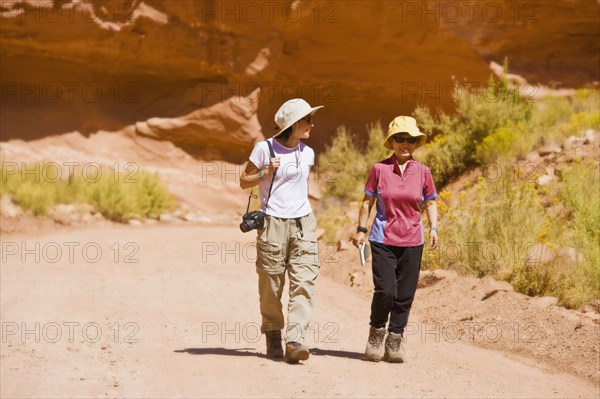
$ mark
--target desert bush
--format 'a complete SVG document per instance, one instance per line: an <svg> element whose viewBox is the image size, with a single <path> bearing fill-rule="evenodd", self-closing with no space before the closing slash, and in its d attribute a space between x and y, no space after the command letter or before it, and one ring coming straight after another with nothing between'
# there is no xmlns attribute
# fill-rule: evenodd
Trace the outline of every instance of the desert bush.
<svg viewBox="0 0 600 399"><path fill-rule="evenodd" d="M352 220L349 215L348 210L349 205L358 208L358 202L348 202L333 198L322 202L321 202L315 211L317 215L319 223L318 222L319 227L324 229L324 233L322 237L323 241L334 244L341 240L348 239L349 234L353 231L352 227L356 225L356 220Z"/></svg>
<svg viewBox="0 0 600 399"><path fill-rule="evenodd" d="M143 171L138 171L126 178L122 176L117 178L105 166L98 178L84 179L83 175L75 171L71 176L61 179L51 175L53 167L45 168L46 163L36 163L17 170L7 168L4 162L0 170L2 182L0 193L9 195L13 202L35 215L47 215L50 209L57 204L90 204L106 218L114 221L125 222L133 218L158 218L163 211L171 209L174 203L174 198L168 191L157 174L153 174Z"/></svg>
<svg viewBox="0 0 600 399"><path fill-rule="evenodd" d="M474 157L480 165L497 162L504 162L512 159L523 160L532 147L532 134L530 131L530 123L521 122L519 123L510 123L498 128L482 140L482 141L476 148Z"/></svg>
<svg viewBox="0 0 600 399"><path fill-rule="evenodd" d="M597 112L600 108L600 92L596 90L585 88L587 89L578 89L573 96L572 103L572 108L574 113L587 112Z"/></svg>
<svg viewBox="0 0 600 399"><path fill-rule="evenodd" d="M324 199L315 211L319 219L319 226L325 229L324 240L328 242L336 242L342 239L346 239L357 221L349 218L347 207L357 209L364 195L364 188L369 171L373 164L389 157L392 152L382 145L388 133L382 129L381 124L377 122L367 127L368 139L365 150L361 148L344 126L339 128L330 146L319 156L318 169Z"/></svg>
<svg viewBox="0 0 600 399"><path fill-rule="evenodd" d="M450 134L448 135L439 135L435 137L433 141L425 146L419 153L419 159L430 168L436 187L440 188L461 174L466 168L464 161L468 156L466 150L465 137L457 134Z"/></svg>
<svg viewBox="0 0 600 399"><path fill-rule="evenodd" d="M572 107L568 98L564 96L549 96L537 100L535 104L532 116L532 123L538 131L545 133L568 121L573 112Z"/></svg>
<svg viewBox="0 0 600 399"><path fill-rule="evenodd" d="M516 263L525 262L524 252L526 247L539 242L539 234L547 222L544 211L539 202L535 189L532 184L513 180L505 176L495 181L488 181L480 177L472 188L463 192L455 199L447 198L451 195L447 193L440 196L440 214L442 214L444 228L440 230L440 238L445 247L440 249L440 257L435 264L426 267L436 266L450 267L465 273L480 277L491 275L502 278L512 271ZM454 255L447 251L456 251Z"/></svg>
<svg viewBox="0 0 600 399"><path fill-rule="evenodd" d="M557 182L551 190L561 196L552 203L560 201L572 210L557 218L550 220L540 202L540 189L532 182L523 181L507 175L495 180L487 180L481 177L470 187L455 195L443 190L438 199L441 226L439 234L442 245L437 251L424 251L423 268L452 268L462 273L481 277L488 275L511 282L516 291L532 296L539 295L557 296L561 305L572 308L577 308L592 300L600 298L600 198L597 194L600 190L600 178L596 164L579 166L563 174L563 182Z"/></svg>
<svg viewBox="0 0 600 399"><path fill-rule="evenodd" d="M378 122L367 128L369 138L366 149L362 150L350 133L345 127L339 127L330 146L319 156L318 165L319 176L323 177L323 194L328 198L335 198L340 200L359 201L363 196L365 183L370 169L373 164L390 156L391 151L382 146L386 135Z"/></svg>
<svg viewBox="0 0 600 399"><path fill-rule="evenodd" d="M582 112L571 115L570 119L568 123L564 125L563 130L566 136L572 134L576 135L585 130L589 129L593 129L597 130L600 129L600 112Z"/></svg>
<svg viewBox="0 0 600 399"><path fill-rule="evenodd" d="M436 116L432 110L422 107L417 108L414 115L422 128L427 134L435 136L434 140L424 148L422 158L424 163L430 167L437 186L441 187L469 168L489 159L492 152L496 152L492 145L498 145L510 148L514 146L522 154L524 145L522 143L512 144L517 135L507 134L509 129L526 129L532 113L532 104L520 97L517 90L505 79L495 80L491 78L483 89L474 90L457 83L455 89L456 112L451 115L440 112ZM496 131L496 138L485 140Z"/></svg>
<svg viewBox="0 0 600 399"><path fill-rule="evenodd" d="M583 260L577 259L578 266L578 281L570 287L569 295L565 295L564 301L575 307L580 305L592 299L600 298L600 195L600 176L597 164L592 163L588 164L581 164L563 174L564 188L560 193L563 201L573 212L573 217L563 221L568 229L573 232L573 239L570 243L576 243L575 249L583 254Z"/></svg>
<svg viewBox="0 0 600 399"><path fill-rule="evenodd" d="M33 165L27 165L24 169L16 169L16 165L11 164L10 168L3 162L0 170L1 180L0 191L1 195L9 195L13 201L24 209L31 211L33 215L46 215L49 209L57 203L57 199L65 194L61 189L62 184L50 183L58 177L49 173L42 178L43 164L37 163ZM53 171L49 167L48 171Z"/></svg>

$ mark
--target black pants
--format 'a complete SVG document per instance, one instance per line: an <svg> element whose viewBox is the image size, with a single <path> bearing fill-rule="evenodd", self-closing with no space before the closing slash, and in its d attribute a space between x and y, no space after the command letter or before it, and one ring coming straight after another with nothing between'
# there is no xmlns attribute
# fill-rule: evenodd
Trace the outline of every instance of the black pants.
<svg viewBox="0 0 600 399"><path fill-rule="evenodd" d="M389 318L388 331L402 335L407 324L410 310L416 291L420 269L423 245L411 247L401 247L371 242L373 279L375 288L371 308L370 325L375 328L384 328Z"/></svg>

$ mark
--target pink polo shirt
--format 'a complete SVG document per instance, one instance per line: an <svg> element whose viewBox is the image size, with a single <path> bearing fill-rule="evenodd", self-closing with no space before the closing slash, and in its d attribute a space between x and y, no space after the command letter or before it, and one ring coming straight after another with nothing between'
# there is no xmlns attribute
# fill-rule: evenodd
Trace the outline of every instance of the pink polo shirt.
<svg viewBox="0 0 600 399"><path fill-rule="evenodd" d="M377 212L372 227L369 240L374 242L403 247L424 245L424 235L420 207L421 202L436 198L437 194L429 167L413 159L408 161L403 175L393 155L389 158L373 165L369 174L365 188L365 194L376 198L376 206Z"/></svg>

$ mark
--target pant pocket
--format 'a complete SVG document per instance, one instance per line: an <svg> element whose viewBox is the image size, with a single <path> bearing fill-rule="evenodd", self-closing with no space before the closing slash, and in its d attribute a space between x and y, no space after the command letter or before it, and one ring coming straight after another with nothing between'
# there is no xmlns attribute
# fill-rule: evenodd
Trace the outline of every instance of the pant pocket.
<svg viewBox="0 0 600 399"><path fill-rule="evenodd" d="M312 213L303 218L302 217L303 234L298 237L296 244L296 263L302 264L319 266L318 243L316 233L317 222L315 217Z"/></svg>
<svg viewBox="0 0 600 399"><path fill-rule="evenodd" d="M271 243L259 239L257 242L257 258L256 267L263 269L270 274L279 274L284 272L285 268L285 261L281 243Z"/></svg>
<svg viewBox="0 0 600 399"><path fill-rule="evenodd" d="M313 265L319 266L318 242L316 240L306 239L297 239L296 255L294 258L294 262L298 264Z"/></svg>

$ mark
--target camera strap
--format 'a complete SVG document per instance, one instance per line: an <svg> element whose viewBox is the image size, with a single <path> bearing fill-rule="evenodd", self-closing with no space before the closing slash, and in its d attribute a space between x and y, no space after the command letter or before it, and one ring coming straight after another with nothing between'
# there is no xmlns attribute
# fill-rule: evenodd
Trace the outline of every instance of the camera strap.
<svg viewBox="0 0 600 399"><path fill-rule="evenodd" d="M269 140L265 140L269 148L270 153L270 157L273 158L275 157L275 153L272 145L270 141ZM265 208L267 207L271 192L274 181L276 170L272 178L267 199L265 206ZM251 190L248 201L247 206L246 213L250 212L249 211L250 204L254 187Z"/></svg>

